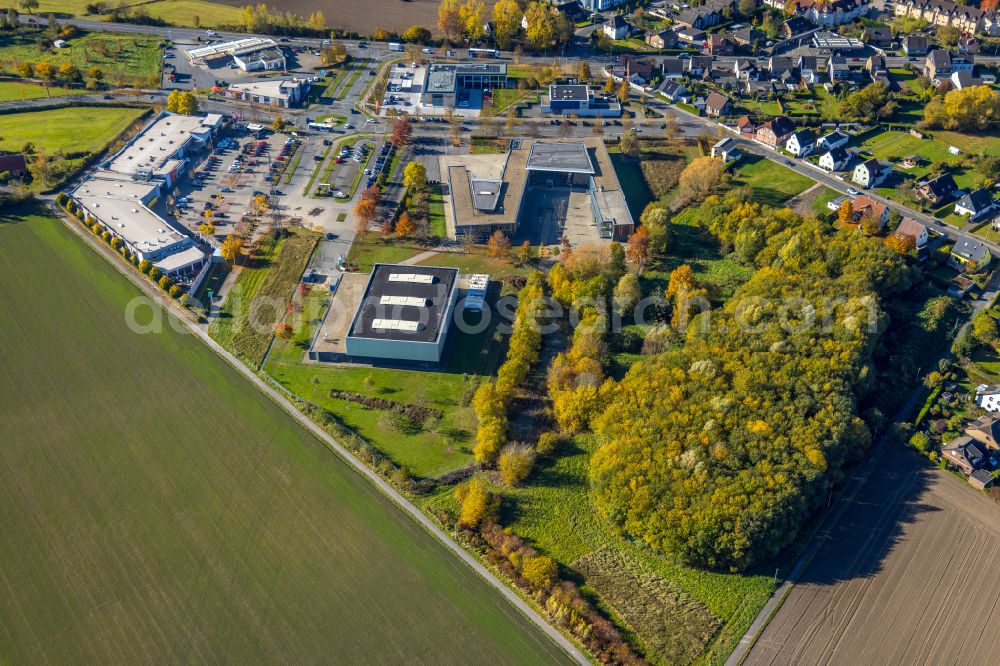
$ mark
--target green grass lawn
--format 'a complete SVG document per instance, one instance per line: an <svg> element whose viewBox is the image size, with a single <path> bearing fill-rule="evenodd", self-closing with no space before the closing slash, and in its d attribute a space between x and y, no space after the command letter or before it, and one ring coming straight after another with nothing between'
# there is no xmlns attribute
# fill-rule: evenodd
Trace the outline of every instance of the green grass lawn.
<svg viewBox="0 0 1000 666"><path fill-rule="evenodd" d="M315 233L295 230L292 235L274 242L269 236L261 244L261 252L255 258L245 258L246 265L240 272L222 307L217 319L212 322L208 332L214 339L251 367L258 368L274 335L274 325L283 319L285 306L291 298L294 287L299 281L319 237Z"/></svg>
<svg viewBox="0 0 1000 666"><path fill-rule="evenodd" d="M165 323L156 333L138 334L127 328L123 311L141 293L57 221L29 214L0 223L0 280L7 294L0 302L0 418L5 433L0 443L0 563L0 640L3 661L12 663L271 662L304 663L569 663L568 658L480 578L232 368L196 340Z"/></svg>
<svg viewBox="0 0 1000 666"><path fill-rule="evenodd" d="M715 238L692 222L693 209L688 208L673 216L671 229L672 238L668 256L664 259L647 265L640 279L644 294L663 293L667 287L670 272L683 264L690 265L698 281L711 282L717 285L719 296L724 299L730 296L736 287L750 278L752 270L722 255L719 244Z"/></svg>
<svg viewBox="0 0 1000 666"><path fill-rule="evenodd" d="M996 243L1000 243L1000 232L993 229L991 224L988 223L983 225L974 231L975 235L985 239Z"/></svg>
<svg viewBox="0 0 1000 666"><path fill-rule="evenodd" d="M755 199L773 206L779 206L792 197L811 187L814 181L777 163L773 160L748 154L744 159L736 164L734 171L734 185L749 185L753 190Z"/></svg>
<svg viewBox="0 0 1000 666"><path fill-rule="evenodd" d="M163 19L176 26L199 26L205 28L237 25L241 24L242 14L240 8L203 0L153 0L149 2L140 2L132 0L126 4L133 5L140 5L153 17ZM86 5L91 4L90 0L39 0L39 7L35 10L35 14L43 17L51 13L61 18L79 17L91 20L100 20L98 16L87 14ZM0 1L0 7L15 7L24 13L18 3L9 0Z"/></svg>
<svg viewBox="0 0 1000 666"><path fill-rule="evenodd" d="M80 88L68 88L61 86L50 86L47 90L44 86L28 82L12 81L2 81L0 85L0 102L8 102L50 97L86 94L90 91Z"/></svg>
<svg viewBox="0 0 1000 666"><path fill-rule="evenodd" d="M105 73L105 82L111 85L125 85L134 84L158 86L160 82L161 62L160 37L115 33L87 32L67 41L66 48L52 50L44 53L40 53L35 41L44 33L37 31L22 31L15 34L0 34L0 69L8 73L17 62L35 63L45 60L57 67L67 62L75 64L84 74L90 66L98 66ZM102 55L101 49L106 49Z"/></svg>
<svg viewBox="0 0 1000 666"><path fill-rule="evenodd" d="M645 615L665 610L654 606L637 611L626 602L612 604L617 615L624 616L646 649L668 637L674 648L692 639L695 644L685 646L683 659L666 659L664 654L654 655L653 663L720 663L743 634L773 590L770 576L714 573L683 566L642 546L622 539L595 515L588 497L587 465L595 445L591 437L583 436L568 445L554 460L542 462L525 486L503 491L501 523L572 572L579 572L594 556L610 551L627 561L630 575L644 579L641 587L624 578L615 585L602 586L595 591L605 600L638 597L653 587L675 596L687 595L688 613L666 613L665 626L660 625L657 632L641 633L637 630ZM704 607L721 625L711 641L700 642L691 638L704 630L698 621L692 619L692 606ZM443 494L430 502L447 504L452 498Z"/></svg>
<svg viewBox="0 0 1000 666"><path fill-rule="evenodd" d="M355 238L347 257L348 263L357 263L359 272L370 272L375 263L399 263L420 253L423 249L410 241L398 241L393 238L384 238L376 232L368 232Z"/></svg>
<svg viewBox="0 0 1000 666"><path fill-rule="evenodd" d="M484 247L477 246L472 254L449 252L436 253L418 263L422 265L451 267L459 269L463 273L485 273L495 277L505 275L521 275L526 276L534 270L531 266L520 267L514 266L511 262L493 258L486 255Z"/></svg>
<svg viewBox="0 0 1000 666"><path fill-rule="evenodd" d="M815 198L811 205L813 211L818 215L820 215L833 212L827 208L827 203L837 198L840 194L840 193L829 188L824 188L822 192Z"/></svg>
<svg viewBox="0 0 1000 666"><path fill-rule="evenodd" d="M33 143L36 150L51 154L61 150L66 153L91 153L101 151L116 137L144 113L143 109L120 107L67 107L55 109L19 112L0 115L0 150L18 151L27 143Z"/></svg>
<svg viewBox="0 0 1000 666"><path fill-rule="evenodd" d="M428 198L428 221L429 231L432 236L443 238L447 237L446 221L444 208L443 197L440 186L431 186Z"/></svg>

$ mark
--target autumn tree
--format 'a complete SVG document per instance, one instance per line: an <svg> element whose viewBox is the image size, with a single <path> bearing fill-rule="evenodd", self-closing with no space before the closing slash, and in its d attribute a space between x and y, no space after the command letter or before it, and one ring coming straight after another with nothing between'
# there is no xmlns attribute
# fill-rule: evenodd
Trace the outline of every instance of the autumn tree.
<svg viewBox="0 0 1000 666"><path fill-rule="evenodd" d="M425 27L418 25L412 25L403 32L400 39L410 43L425 44L431 41L432 37L430 30Z"/></svg>
<svg viewBox="0 0 1000 666"><path fill-rule="evenodd" d="M40 61L34 65L34 72L36 77L41 79L46 82L51 82L55 75L55 71L53 65L47 61Z"/></svg>
<svg viewBox="0 0 1000 666"><path fill-rule="evenodd" d="M622 80L618 87L617 94L618 100L623 104L628 102L630 95L630 83L626 80Z"/></svg>
<svg viewBox="0 0 1000 666"><path fill-rule="evenodd" d="M486 481L479 476L474 476L466 482L456 488L455 495L456 499L460 504L459 521L460 525L466 528L476 528L491 515L495 508L495 502L489 491Z"/></svg>
<svg viewBox="0 0 1000 666"><path fill-rule="evenodd" d="M638 272L641 272L649 258L650 252L650 238L649 231L646 226L642 226L632 234L627 242L625 250L626 259L637 267Z"/></svg>
<svg viewBox="0 0 1000 666"><path fill-rule="evenodd" d="M638 157L640 150L640 145L636 131L632 127L623 132L619 140L619 149L621 153L633 157Z"/></svg>
<svg viewBox="0 0 1000 666"><path fill-rule="evenodd" d="M508 238L502 231L498 229L489 237L487 245L489 255L492 257L505 259L509 258L511 250L511 244Z"/></svg>
<svg viewBox="0 0 1000 666"><path fill-rule="evenodd" d="M1000 93L985 85L981 85L948 91L943 97L934 97L924 108L924 125L928 127L962 131L976 130L984 130L1000 120Z"/></svg>
<svg viewBox="0 0 1000 666"><path fill-rule="evenodd" d="M220 254L231 264L237 263L242 253L243 243L239 237L231 234L223 241L220 247Z"/></svg>
<svg viewBox="0 0 1000 666"><path fill-rule="evenodd" d="M721 184L725 173L725 164L720 160L706 155L695 159L687 165L680 175L678 183L678 191L676 199L681 202L688 203L694 203L701 202Z"/></svg>
<svg viewBox="0 0 1000 666"><path fill-rule="evenodd" d="M215 226L210 222L204 222L198 226L199 232L206 236L210 236L215 234Z"/></svg>
<svg viewBox="0 0 1000 666"><path fill-rule="evenodd" d="M408 213L404 211L400 216L396 222L395 229L397 236L402 237L407 237L412 236L416 229L416 226Z"/></svg>
<svg viewBox="0 0 1000 666"><path fill-rule="evenodd" d="M582 82L586 82L591 79L592 75L590 64L586 59L582 59L579 64L578 73L578 77Z"/></svg>
<svg viewBox="0 0 1000 666"><path fill-rule="evenodd" d="M498 46L502 49L509 49L518 33L521 25L522 12L517 0L498 0L492 10L494 29L494 38Z"/></svg>
<svg viewBox="0 0 1000 666"><path fill-rule="evenodd" d="M13 71L21 78L30 78L34 71L32 64L28 62L21 61L14 64Z"/></svg>
<svg viewBox="0 0 1000 666"><path fill-rule="evenodd" d="M547 590L558 580L558 567L554 560L546 556L536 554L523 557L521 569L521 574L524 579L536 589Z"/></svg>
<svg viewBox="0 0 1000 666"><path fill-rule="evenodd" d="M913 237L908 235L902 235L892 234L884 239L884 242L887 247L901 255L907 255L915 250L915 241Z"/></svg>
<svg viewBox="0 0 1000 666"><path fill-rule="evenodd" d="M501 451L498 462L498 467L502 483L509 487L520 485L530 474L535 461L535 452L530 446L519 444L509 444Z"/></svg>
<svg viewBox="0 0 1000 666"><path fill-rule="evenodd" d="M284 340L290 340L293 336L293 328L289 323L280 322L276 324L275 323L274 332L277 337Z"/></svg>
<svg viewBox="0 0 1000 666"><path fill-rule="evenodd" d="M463 27L458 0L441 0L438 11L438 27L448 41L453 42L459 39L463 33Z"/></svg>
<svg viewBox="0 0 1000 666"><path fill-rule="evenodd" d="M640 230L645 230L649 237L648 247L650 256L664 256L669 249L671 237L670 218L669 210L663 205L654 201L645 208L640 216Z"/></svg>
<svg viewBox="0 0 1000 666"><path fill-rule="evenodd" d="M542 0L535 0L528 5L524 15L527 26L525 32L528 45L535 50L543 50L548 48L555 42L558 12L551 4Z"/></svg>
<svg viewBox="0 0 1000 666"><path fill-rule="evenodd" d="M403 170L403 178L404 186L410 191L423 190L427 185L426 167L422 162L414 160L408 163Z"/></svg>
<svg viewBox="0 0 1000 666"><path fill-rule="evenodd" d="M851 224L855 223L855 220L852 201L846 197L838 209L838 220L843 224Z"/></svg>
<svg viewBox="0 0 1000 666"><path fill-rule="evenodd" d="M473 43L479 42L485 36L486 12L486 7L483 0L466 0L459 8L459 15L462 25L463 32L466 39Z"/></svg>
<svg viewBox="0 0 1000 666"><path fill-rule="evenodd" d="M360 228L367 229L376 216L377 212L377 203L369 199L362 198L355 204L354 213L358 220Z"/></svg>
<svg viewBox="0 0 1000 666"><path fill-rule="evenodd" d="M478 423L476 435L476 442L473 448L474 459L481 464L492 464L497 458L506 441L506 435L508 423L503 398L498 391L494 382L485 382L479 386L473 398L473 405L477 418Z"/></svg>
<svg viewBox="0 0 1000 666"><path fill-rule="evenodd" d="M641 287L638 278L635 273L625 273L619 280L615 287L613 294L613 300L616 307L620 313L626 313L632 310L636 305L642 296Z"/></svg>
<svg viewBox="0 0 1000 666"><path fill-rule="evenodd" d="M405 117L401 117L394 121L390 140L395 147L399 148L403 147L411 143L413 130L412 125L409 119Z"/></svg>

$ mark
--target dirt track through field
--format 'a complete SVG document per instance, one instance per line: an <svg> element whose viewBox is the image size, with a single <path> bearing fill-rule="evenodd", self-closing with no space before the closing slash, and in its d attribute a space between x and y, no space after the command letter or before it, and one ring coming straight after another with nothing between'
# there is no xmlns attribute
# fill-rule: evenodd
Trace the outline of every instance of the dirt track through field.
<svg viewBox="0 0 1000 666"><path fill-rule="evenodd" d="M988 573L990 564L1000 559L1000 506L945 472L928 467L913 454L897 448L886 452L881 463L843 517L827 544L823 546L750 652L744 664L773 666L797 664L955 664L983 664L1000 649L1000 581Z"/></svg>
<svg viewBox="0 0 1000 666"><path fill-rule="evenodd" d="M437 27L439 0L370 0L363 2L344 0L287 0L279 4L271 5L274 10L287 11L306 18L316 11L323 11L328 25L332 29L347 30L369 35L377 28L381 28L399 33L413 25L422 25L437 34ZM217 0L218 4L241 8L247 4L246 0ZM486 0L487 20L490 20L492 7L496 0Z"/></svg>

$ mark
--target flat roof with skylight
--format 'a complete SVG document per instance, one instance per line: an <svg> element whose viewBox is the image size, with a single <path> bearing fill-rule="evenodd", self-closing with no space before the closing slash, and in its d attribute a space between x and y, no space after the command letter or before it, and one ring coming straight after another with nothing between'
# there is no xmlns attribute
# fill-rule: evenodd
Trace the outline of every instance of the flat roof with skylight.
<svg viewBox="0 0 1000 666"><path fill-rule="evenodd" d="M457 269L441 267L375 264L346 338L346 351L349 356L405 362L425 362L436 363L440 361L457 296Z"/></svg>

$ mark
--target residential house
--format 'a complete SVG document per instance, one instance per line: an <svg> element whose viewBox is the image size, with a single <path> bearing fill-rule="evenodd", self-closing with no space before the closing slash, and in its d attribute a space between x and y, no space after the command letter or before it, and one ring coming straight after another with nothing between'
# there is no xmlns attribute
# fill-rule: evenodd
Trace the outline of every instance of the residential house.
<svg viewBox="0 0 1000 666"><path fill-rule="evenodd" d="M630 33L631 27L626 21L622 15L615 14L603 25L603 32L609 39L616 40L621 40L626 38Z"/></svg>
<svg viewBox="0 0 1000 666"><path fill-rule="evenodd" d="M581 3L585 9L591 12L601 12L613 9L625 3L624 0L581 0Z"/></svg>
<svg viewBox="0 0 1000 666"><path fill-rule="evenodd" d="M881 163L875 159L868 159L857 165L853 171L852 180L859 185L866 188L874 188L881 184L892 172L892 165Z"/></svg>
<svg viewBox="0 0 1000 666"><path fill-rule="evenodd" d="M983 416L969 424L963 433L980 443L985 445L987 449L1000 450L1000 419L987 416Z"/></svg>
<svg viewBox="0 0 1000 666"><path fill-rule="evenodd" d="M941 450L942 457L968 476L983 467L987 461L987 457L982 445L968 435L962 435L944 446Z"/></svg>
<svg viewBox="0 0 1000 666"><path fill-rule="evenodd" d="M914 191L915 197L920 201L925 201L933 208L939 207L944 201L952 196L957 191L957 186L952 176L948 173L944 173L930 180L919 183Z"/></svg>
<svg viewBox="0 0 1000 666"><path fill-rule="evenodd" d="M996 203L988 190L983 187L967 194L958 200L955 205L954 211L957 215L968 216L972 222L992 212L996 207Z"/></svg>
<svg viewBox="0 0 1000 666"><path fill-rule="evenodd" d="M850 197L846 196L839 196L827 202L826 206L829 211L837 212L840 210L844 203L850 201Z"/></svg>
<svg viewBox="0 0 1000 666"><path fill-rule="evenodd" d="M862 41L871 46L882 48L891 46L893 39L892 32L889 27L869 27L864 29L862 36Z"/></svg>
<svg viewBox="0 0 1000 666"><path fill-rule="evenodd" d="M922 55L927 53L928 49L928 37L922 34L906 35L902 41L902 49L907 56Z"/></svg>
<svg viewBox="0 0 1000 666"><path fill-rule="evenodd" d="M701 44L705 42L707 38L706 33L702 30L696 28L685 27L675 32L678 40L690 44Z"/></svg>
<svg viewBox="0 0 1000 666"><path fill-rule="evenodd" d="M798 157L805 157L812 151L815 145L815 135L811 130L803 129L792 133L785 143L785 149L790 153Z"/></svg>
<svg viewBox="0 0 1000 666"><path fill-rule="evenodd" d="M756 78L757 72L757 66L753 60L746 58L737 58L733 63L733 75L739 80L749 80L751 77Z"/></svg>
<svg viewBox="0 0 1000 666"><path fill-rule="evenodd" d="M868 11L868 6L864 0L793 0L790 7L793 13L802 17L819 26L830 27L841 25L855 20Z"/></svg>
<svg viewBox="0 0 1000 666"><path fill-rule="evenodd" d="M733 10L735 6L735 0L707 0L703 5L682 10L674 21L679 25L701 30L717 25L723 20L723 13L725 9Z"/></svg>
<svg viewBox="0 0 1000 666"><path fill-rule="evenodd" d="M964 54L975 54L979 52L981 44L980 40L973 35L967 33L960 36L957 45L958 52Z"/></svg>
<svg viewBox="0 0 1000 666"><path fill-rule="evenodd" d="M906 217L902 220L894 233L895 236L902 237L908 237L913 240L915 248L919 251L923 250L926 246L929 238L927 227L913 218Z"/></svg>
<svg viewBox="0 0 1000 666"><path fill-rule="evenodd" d="M954 72L961 71L973 72L974 60L972 54L961 54L944 49L937 49L927 53L923 69L923 74L937 85L942 81L949 78Z"/></svg>
<svg viewBox="0 0 1000 666"><path fill-rule="evenodd" d="M963 237L956 242L952 249L949 263L954 267L967 272L975 272L985 267L990 263L992 256L987 246L981 241Z"/></svg>
<svg viewBox="0 0 1000 666"><path fill-rule="evenodd" d="M742 116L736 120L736 128L742 138L753 138L756 130L756 127L748 116ZM729 101L727 97L726 99L727 103Z"/></svg>
<svg viewBox="0 0 1000 666"><path fill-rule="evenodd" d="M741 159L742 153L737 144L733 139L728 137L722 139L712 146L711 155L714 158L718 158L725 162L735 161Z"/></svg>
<svg viewBox="0 0 1000 666"><path fill-rule="evenodd" d="M663 30L647 34L645 40L646 44L657 49L661 49L674 48L677 44L677 35L671 30Z"/></svg>
<svg viewBox="0 0 1000 666"><path fill-rule="evenodd" d="M708 55L694 55L686 59L685 66L685 71L693 78L701 77L706 71L711 71L713 61L712 56Z"/></svg>
<svg viewBox="0 0 1000 666"><path fill-rule="evenodd" d="M825 135L816 140L816 145L817 149L823 149L828 150L846 145L850 140L850 136L840 130L836 130Z"/></svg>
<svg viewBox="0 0 1000 666"><path fill-rule="evenodd" d="M915 154L914 154L903 157L899 164L902 169L909 170L915 168L923 163L923 158Z"/></svg>
<svg viewBox="0 0 1000 666"><path fill-rule="evenodd" d="M888 223L890 212L887 206L868 197L863 195L856 196L852 204L854 216L857 221L870 220L878 224L879 227L883 227Z"/></svg>
<svg viewBox="0 0 1000 666"><path fill-rule="evenodd" d="M21 179L25 177L29 172L26 160L23 154L12 154L8 155L0 155L0 174L10 173L12 178Z"/></svg>
<svg viewBox="0 0 1000 666"><path fill-rule="evenodd" d="M767 38L766 34L751 27L746 27L733 32L732 37L736 44L742 47L747 48L752 50L756 44L762 44L766 42Z"/></svg>
<svg viewBox="0 0 1000 666"><path fill-rule="evenodd" d="M780 115L765 123L756 129L755 136L755 140L766 145L773 147L784 146L788 138L795 129L794 123L788 118Z"/></svg>
<svg viewBox="0 0 1000 666"><path fill-rule="evenodd" d="M768 61L769 73L772 80L780 79L782 75L787 73L792 75L795 79L799 78L795 60L791 57L775 56L771 56Z"/></svg>
<svg viewBox="0 0 1000 666"><path fill-rule="evenodd" d="M957 89L962 89L981 85L982 81L974 77L971 72L964 70L953 72L949 78L952 86Z"/></svg>
<svg viewBox="0 0 1000 666"><path fill-rule="evenodd" d="M683 59L672 57L662 59L661 64L661 73L664 79L675 79L685 76L685 63Z"/></svg>
<svg viewBox="0 0 1000 666"><path fill-rule="evenodd" d="M846 167L850 159L850 155L847 151L840 147L836 147L828 150L819 158L819 166L824 169L831 172L840 171Z"/></svg>
<svg viewBox="0 0 1000 666"><path fill-rule="evenodd" d="M794 38L809 32L815 28L808 20L800 16L793 16L785 21L782 27L783 36L787 39Z"/></svg>
<svg viewBox="0 0 1000 666"><path fill-rule="evenodd" d="M842 55L835 53L829 59L827 63L827 70L830 83L834 84L851 79L851 70L846 57Z"/></svg>
<svg viewBox="0 0 1000 666"><path fill-rule="evenodd" d="M730 99L726 96L716 91L709 93L705 100L705 108L706 114L710 117L717 117L730 115L732 111L732 104Z"/></svg>
<svg viewBox="0 0 1000 666"><path fill-rule="evenodd" d="M663 96L672 102L685 101L688 97L688 89L680 82L672 80L666 80L663 84L660 90Z"/></svg>
<svg viewBox="0 0 1000 666"><path fill-rule="evenodd" d="M819 78L819 69L818 60L816 56L803 55L798 58L797 67L800 73L801 80L809 84L815 84Z"/></svg>
<svg viewBox="0 0 1000 666"><path fill-rule="evenodd" d="M983 409L989 412L996 412L1000 411L1000 386L996 385L991 386L983 384L976 388L975 403Z"/></svg>
<svg viewBox="0 0 1000 666"><path fill-rule="evenodd" d="M707 46L709 54L717 57L721 56L723 57L732 56L736 47L735 41L727 34L716 33L709 36Z"/></svg>
<svg viewBox="0 0 1000 666"><path fill-rule="evenodd" d="M923 20L935 26L953 26L965 33L973 34L981 33L993 36L1000 35L1000 24L996 10L983 10L971 5L962 5L946 0L896 0L894 7L894 15Z"/></svg>
<svg viewBox="0 0 1000 666"><path fill-rule="evenodd" d="M865 70L874 82L888 83L887 75L888 71L885 58L881 55L873 54L867 60L865 64Z"/></svg>
<svg viewBox="0 0 1000 666"><path fill-rule="evenodd" d="M968 481L970 485L979 490L985 490L992 486L994 479L993 474L985 469L978 469L968 476Z"/></svg>

